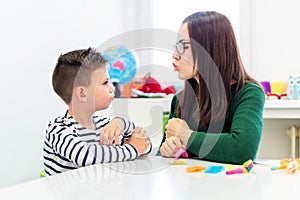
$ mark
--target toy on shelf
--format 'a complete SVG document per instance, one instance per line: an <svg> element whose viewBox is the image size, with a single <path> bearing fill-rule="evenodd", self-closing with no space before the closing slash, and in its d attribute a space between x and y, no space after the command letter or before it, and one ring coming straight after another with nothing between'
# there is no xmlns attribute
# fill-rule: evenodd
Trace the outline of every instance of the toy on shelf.
<svg viewBox="0 0 300 200"><path fill-rule="evenodd" d="M172 85L165 88L164 89L162 88L160 83L148 73L144 78L143 76L143 84L136 88L132 88L132 92L134 97L165 97L170 94L174 94L176 93L176 89L175 86Z"/></svg>
<svg viewBox="0 0 300 200"><path fill-rule="evenodd" d="M103 52L103 56L107 59L110 66L108 71L112 82L115 88L115 97L117 98L121 96L120 85L123 85L130 82L135 76L136 75L137 61L137 57L134 52L128 49L124 46L120 46L116 45L111 47L107 49Z"/></svg>
<svg viewBox="0 0 300 200"><path fill-rule="evenodd" d="M289 76L288 81L287 95L288 99L300 99L300 76L296 77Z"/></svg>
<svg viewBox="0 0 300 200"><path fill-rule="evenodd" d="M262 81L261 83L264 89L265 94L267 99L287 99L287 92L286 94L287 88L287 82L274 82Z"/></svg>
<svg viewBox="0 0 300 200"><path fill-rule="evenodd" d="M165 87L167 88L162 89L161 84L153 77L152 77L149 72L144 78L144 84L139 88L138 89L143 92L146 93L164 93L168 95L168 94L172 94L176 93L176 91L175 87L171 85L172 86Z"/></svg>

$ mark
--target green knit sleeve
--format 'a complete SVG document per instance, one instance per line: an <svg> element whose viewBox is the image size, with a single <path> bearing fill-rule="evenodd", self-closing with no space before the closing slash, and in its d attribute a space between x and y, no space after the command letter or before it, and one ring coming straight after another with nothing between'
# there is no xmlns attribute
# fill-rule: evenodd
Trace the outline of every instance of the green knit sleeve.
<svg viewBox="0 0 300 200"><path fill-rule="evenodd" d="M257 152L261 137L263 125L263 119L262 117L265 99L265 95L261 87L253 83L247 83L235 96L231 103L231 114L232 118L230 131L228 132L217 133L195 132L192 133L188 141L187 148L190 153L194 156L207 160L226 163L241 164L250 159L254 160Z"/></svg>

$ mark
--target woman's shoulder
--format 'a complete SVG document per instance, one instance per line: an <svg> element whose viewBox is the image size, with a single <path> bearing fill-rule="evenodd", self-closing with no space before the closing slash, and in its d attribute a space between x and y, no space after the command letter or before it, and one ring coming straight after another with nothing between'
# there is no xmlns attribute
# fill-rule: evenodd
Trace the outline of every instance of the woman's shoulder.
<svg viewBox="0 0 300 200"><path fill-rule="evenodd" d="M178 92L175 92L177 93L173 95L172 100L173 103L178 102L181 97L182 97L183 93L183 89L179 90Z"/></svg>
<svg viewBox="0 0 300 200"><path fill-rule="evenodd" d="M244 91L257 92L262 93L264 92L262 86L254 82L246 82L244 86L241 90Z"/></svg>
<svg viewBox="0 0 300 200"><path fill-rule="evenodd" d="M251 96L256 97L262 99L266 98L265 97L264 91L262 87L258 84L254 82L248 82L246 83L245 83L244 87L243 87L237 92L236 97L239 98L249 98Z"/></svg>

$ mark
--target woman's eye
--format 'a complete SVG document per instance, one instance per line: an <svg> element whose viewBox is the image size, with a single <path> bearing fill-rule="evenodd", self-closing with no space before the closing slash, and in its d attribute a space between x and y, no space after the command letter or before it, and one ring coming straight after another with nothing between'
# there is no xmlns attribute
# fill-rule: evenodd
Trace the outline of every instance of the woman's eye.
<svg viewBox="0 0 300 200"><path fill-rule="evenodd" d="M106 81L102 84L105 85L109 84L108 83L108 81Z"/></svg>

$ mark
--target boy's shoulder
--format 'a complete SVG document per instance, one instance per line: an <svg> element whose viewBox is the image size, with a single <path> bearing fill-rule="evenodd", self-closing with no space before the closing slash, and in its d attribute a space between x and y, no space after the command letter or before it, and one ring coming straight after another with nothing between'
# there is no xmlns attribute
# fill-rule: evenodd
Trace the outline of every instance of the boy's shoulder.
<svg viewBox="0 0 300 200"><path fill-rule="evenodd" d="M68 110L64 115L60 116L58 116L52 120L48 123L48 127L55 125L58 126L72 127L73 126L76 124L78 124L78 122L76 122L74 118L73 118L68 114Z"/></svg>

